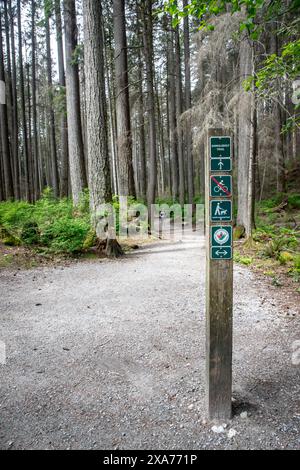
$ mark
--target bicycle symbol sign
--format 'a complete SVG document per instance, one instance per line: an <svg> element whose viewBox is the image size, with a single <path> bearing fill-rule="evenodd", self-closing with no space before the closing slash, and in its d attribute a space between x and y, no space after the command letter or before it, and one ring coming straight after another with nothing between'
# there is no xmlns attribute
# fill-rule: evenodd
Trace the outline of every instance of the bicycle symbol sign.
<svg viewBox="0 0 300 470"><path fill-rule="evenodd" d="M213 197L231 197L232 193L232 177L227 175L223 175L219 176L215 175L211 176L210 187L210 196Z"/></svg>

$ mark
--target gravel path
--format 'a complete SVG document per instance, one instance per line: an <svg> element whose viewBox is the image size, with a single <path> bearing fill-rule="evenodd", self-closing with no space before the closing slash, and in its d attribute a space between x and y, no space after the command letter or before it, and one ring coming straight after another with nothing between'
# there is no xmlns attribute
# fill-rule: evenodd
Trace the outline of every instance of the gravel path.
<svg viewBox="0 0 300 470"><path fill-rule="evenodd" d="M196 236L183 243L153 245L129 254L123 260L74 263L67 267L45 268L14 272L4 271L0 274L1 316L0 340L5 341L7 348L7 365L0 365L0 447L16 449L205 449L249 449L300 448L300 407L299 384L300 367L292 364L292 343L300 338L299 311L291 311L287 317L275 298L283 293L268 289L263 281L245 268L235 267L234 350L234 419L221 434L213 433L211 424L205 422L204 394L205 390L204 251L203 239ZM229 429L237 432L230 440Z"/></svg>

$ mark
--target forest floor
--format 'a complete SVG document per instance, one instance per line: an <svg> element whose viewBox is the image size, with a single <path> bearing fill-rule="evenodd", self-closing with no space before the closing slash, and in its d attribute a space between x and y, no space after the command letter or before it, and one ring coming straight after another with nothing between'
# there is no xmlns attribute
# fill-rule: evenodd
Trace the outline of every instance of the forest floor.
<svg viewBox="0 0 300 470"><path fill-rule="evenodd" d="M159 242L131 252L120 260L89 260L63 265L23 269L3 269L0 274L1 316L0 339L6 343L7 363L0 366L1 389L0 396L0 448L5 449L292 449L300 449L300 359L293 349L300 340L300 309L295 296L286 297L284 292L265 277L239 265L235 266L234 291L233 420L217 434L205 418L205 260L204 239L196 234L182 243Z"/></svg>

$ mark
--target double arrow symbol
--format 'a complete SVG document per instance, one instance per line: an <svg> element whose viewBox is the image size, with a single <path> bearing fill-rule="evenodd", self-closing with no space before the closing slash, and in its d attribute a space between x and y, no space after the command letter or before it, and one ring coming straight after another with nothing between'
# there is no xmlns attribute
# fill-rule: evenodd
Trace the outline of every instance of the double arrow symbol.
<svg viewBox="0 0 300 470"><path fill-rule="evenodd" d="M218 250L217 252L216 250L216 254L219 256L222 255L220 256L224 256L228 253L227 252L226 250L222 251Z"/></svg>

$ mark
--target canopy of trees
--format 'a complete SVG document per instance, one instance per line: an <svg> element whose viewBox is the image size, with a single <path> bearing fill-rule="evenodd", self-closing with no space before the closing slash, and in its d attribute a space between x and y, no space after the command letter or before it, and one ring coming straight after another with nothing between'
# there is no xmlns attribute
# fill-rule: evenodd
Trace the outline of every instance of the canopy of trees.
<svg viewBox="0 0 300 470"><path fill-rule="evenodd" d="M110 201L113 195L132 196L153 204L157 198L167 198L183 203L199 202L204 190L204 147L207 128L221 126L229 129L234 136L236 153L237 221L250 237L254 219L254 202L275 190L286 193L291 177L300 182L299 81L299 4L298 0L272 1L217 1L87 0L0 0L0 80L5 83L5 98L0 106L0 200L13 199L38 200L46 186L52 188L55 197L71 197L76 207L83 191L89 188L92 216L102 203Z"/></svg>

